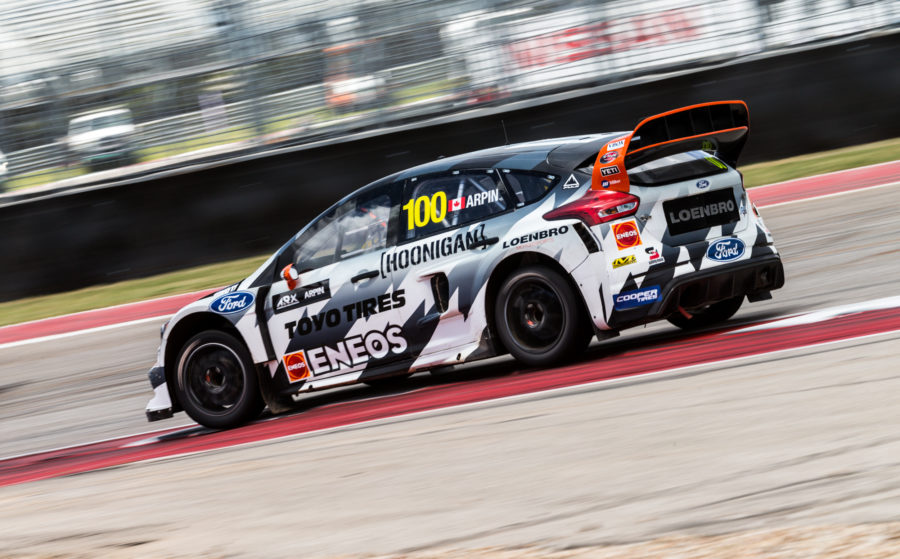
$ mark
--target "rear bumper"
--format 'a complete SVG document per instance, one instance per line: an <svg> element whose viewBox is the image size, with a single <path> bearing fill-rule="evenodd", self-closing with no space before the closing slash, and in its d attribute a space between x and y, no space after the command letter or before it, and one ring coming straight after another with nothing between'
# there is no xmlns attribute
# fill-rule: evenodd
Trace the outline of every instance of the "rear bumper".
<svg viewBox="0 0 900 559"><path fill-rule="evenodd" d="M657 320L677 312L679 307L690 309L738 296L749 295L781 288L784 284L784 271L781 258L776 254L757 257L748 261L696 272L673 279L663 287L660 299L650 306L614 312L609 322L609 326L614 329L621 329Z"/></svg>

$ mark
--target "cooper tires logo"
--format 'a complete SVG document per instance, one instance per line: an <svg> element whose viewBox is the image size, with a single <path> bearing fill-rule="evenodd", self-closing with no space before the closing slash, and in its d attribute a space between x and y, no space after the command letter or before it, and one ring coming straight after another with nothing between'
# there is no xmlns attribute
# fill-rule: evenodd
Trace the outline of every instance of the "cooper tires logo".
<svg viewBox="0 0 900 559"><path fill-rule="evenodd" d="M660 298L660 290L659 285L641 289L622 292L614 296L614 308L617 310L625 310L650 304L656 301Z"/></svg>

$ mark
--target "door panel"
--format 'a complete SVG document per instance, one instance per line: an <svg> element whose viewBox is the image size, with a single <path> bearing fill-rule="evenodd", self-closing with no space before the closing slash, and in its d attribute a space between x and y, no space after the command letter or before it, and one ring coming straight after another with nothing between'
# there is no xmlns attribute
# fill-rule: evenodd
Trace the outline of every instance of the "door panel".
<svg viewBox="0 0 900 559"><path fill-rule="evenodd" d="M401 335L398 309L405 304L403 293L394 289L391 276L380 274L381 253L387 248L390 215L393 204L391 196L370 194L350 201L324 217L296 241L294 264L300 272L300 281L292 290L283 279L273 284L266 306L272 345L282 364L276 374L283 374L292 388L314 379L361 372L368 368L388 364L405 356L408 345Z"/></svg>
<svg viewBox="0 0 900 559"><path fill-rule="evenodd" d="M409 343L412 355L416 357L479 340L483 327L483 320L471 320L470 310L484 305L475 299L486 281L486 270L490 261L488 254L494 247L504 228L494 217L510 213L515 205L493 169L442 173L409 179L404 190L398 225L399 246L385 252L382 261L382 272L393 274L395 286L404 291L407 303L400 311L404 336Z"/></svg>

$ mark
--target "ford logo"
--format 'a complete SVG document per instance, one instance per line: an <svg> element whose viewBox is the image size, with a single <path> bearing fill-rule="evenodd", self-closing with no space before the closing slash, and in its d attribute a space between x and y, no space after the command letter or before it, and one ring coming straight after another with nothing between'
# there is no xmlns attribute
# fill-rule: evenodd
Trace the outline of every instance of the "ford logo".
<svg viewBox="0 0 900 559"><path fill-rule="evenodd" d="M709 181L705 180L701 180L696 183L697 188L702 189L706 189L709 185Z"/></svg>
<svg viewBox="0 0 900 559"><path fill-rule="evenodd" d="M744 254L745 248L745 244L740 239L734 238L729 238L713 242L709 247L706 253L706 257L711 260L719 262L729 262L738 259Z"/></svg>
<svg viewBox="0 0 900 559"><path fill-rule="evenodd" d="M210 303L210 309L215 312L222 314L229 314L239 312L250 307L254 301L254 295L249 292L235 292L220 296Z"/></svg>

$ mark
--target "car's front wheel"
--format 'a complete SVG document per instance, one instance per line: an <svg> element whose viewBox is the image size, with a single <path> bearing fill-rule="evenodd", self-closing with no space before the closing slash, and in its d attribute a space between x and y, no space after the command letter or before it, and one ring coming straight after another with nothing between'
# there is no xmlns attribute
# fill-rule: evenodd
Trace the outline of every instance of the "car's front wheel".
<svg viewBox="0 0 900 559"><path fill-rule="evenodd" d="M237 338L225 332L209 330L197 334L187 342L180 352L176 363L177 393L180 403L189 416L200 424L213 428L230 428L240 425L257 417L264 407L252 361L247 349Z"/></svg>
<svg viewBox="0 0 900 559"><path fill-rule="evenodd" d="M561 274L545 266L535 265L522 268L505 279L499 290L494 309L495 324L498 336L509 353L523 364L538 367L545 366L579 355L590 341L591 331L584 318L581 304L576 293Z"/></svg>

